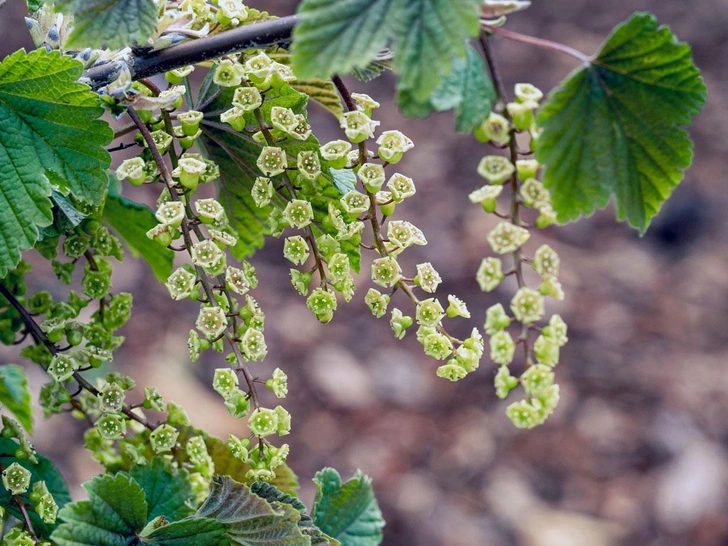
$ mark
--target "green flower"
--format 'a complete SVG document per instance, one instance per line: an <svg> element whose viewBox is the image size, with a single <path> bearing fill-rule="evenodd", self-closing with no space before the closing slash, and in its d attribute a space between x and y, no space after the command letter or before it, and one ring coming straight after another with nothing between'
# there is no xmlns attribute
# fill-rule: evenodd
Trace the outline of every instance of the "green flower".
<svg viewBox="0 0 728 546"><path fill-rule="evenodd" d="M511 309L518 320L523 323L530 323L535 322L541 319L544 313L544 298L536 291L532 289L524 287L519 289L511 301Z"/></svg>
<svg viewBox="0 0 728 546"><path fill-rule="evenodd" d="M27 492L30 485L31 476L31 472L20 465L16 462L14 462L2 471L2 482L4 487L13 495L19 495Z"/></svg>
<svg viewBox="0 0 728 546"><path fill-rule="evenodd" d="M515 171L514 165L506 158L502 156L491 155L483 157L480 162L477 170L478 174L492 184L497 185L502 185L512 176Z"/></svg>
<svg viewBox="0 0 728 546"><path fill-rule="evenodd" d="M383 294L374 288L370 288L365 296L365 302L374 316L377 318L381 318L386 314L388 305L389 305L391 299L389 295Z"/></svg>
<svg viewBox="0 0 728 546"><path fill-rule="evenodd" d="M106 440L116 440L122 438L126 433L126 420L117 414L107 413L98 419L95 424L95 427L101 437Z"/></svg>
<svg viewBox="0 0 728 546"><path fill-rule="evenodd" d="M406 333L406 329L412 325L413 321L412 317L408 316L404 316L398 308L393 308L391 315L390 324L395 335L398 339L402 339Z"/></svg>
<svg viewBox="0 0 728 546"><path fill-rule="evenodd" d="M496 363L502 365L507 365L511 363L514 357L516 345L509 333L505 331L498 331L491 336L490 341L490 358Z"/></svg>
<svg viewBox="0 0 728 546"><path fill-rule="evenodd" d="M167 424L162 424L153 430L149 436L149 440L153 451L158 454L171 451L177 441L179 434L178 430Z"/></svg>
<svg viewBox="0 0 728 546"><path fill-rule="evenodd" d="M507 366L500 366L494 380L494 384L496 389L496 395L501 399L505 399L509 394L518 384L518 379L510 374L510 372Z"/></svg>
<svg viewBox="0 0 728 546"><path fill-rule="evenodd" d="M417 304L416 311L416 319L419 324L430 327L436 327L445 315L445 311L439 301L433 298L429 298L421 301Z"/></svg>
<svg viewBox="0 0 728 546"><path fill-rule="evenodd" d="M307 306L320 322L327 323L332 320L334 312L337 308L337 302L335 294L320 287L315 289L307 299Z"/></svg>
<svg viewBox="0 0 728 546"><path fill-rule="evenodd" d="M288 392L288 380L287 376L280 368L276 368L273 372L271 378L266 381L266 387L272 390L277 398L285 398Z"/></svg>

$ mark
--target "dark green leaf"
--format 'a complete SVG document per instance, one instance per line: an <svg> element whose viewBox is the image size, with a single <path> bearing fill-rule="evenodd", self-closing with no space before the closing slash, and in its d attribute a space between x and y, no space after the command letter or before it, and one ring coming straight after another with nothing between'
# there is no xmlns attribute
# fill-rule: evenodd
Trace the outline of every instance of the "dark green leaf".
<svg viewBox="0 0 728 546"><path fill-rule="evenodd" d="M213 519L203 518L195 518L175 522L157 529L142 539L145 544L164 546L227 546L229 542L224 524Z"/></svg>
<svg viewBox="0 0 728 546"><path fill-rule="evenodd" d="M196 517L213 518L225 524L228 535L234 544L245 546L310 546L310 539L303 535L297 525L301 514L289 504L278 504L275 508L269 503L251 492L247 486L225 476L213 478L212 489L209 497L197 512Z"/></svg>
<svg viewBox="0 0 728 546"><path fill-rule="evenodd" d="M33 418L30 393L28 387L27 376L22 367L14 364L0 365L0 408L5 407L12 413L29 433L32 433L33 422Z"/></svg>
<svg viewBox="0 0 728 546"><path fill-rule="evenodd" d="M32 472L31 482L44 480L55 501L61 508L72 501L64 478L50 460L39 454L35 454L39 464L35 464L26 459L17 459L13 455L20 445L13 440L0 438L0 462L5 468L15 462ZM4 487L0 487L0 504L12 515L18 519L22 519L22 515L17 505L13 502L10 494ZM36 531L47 537L56 526L56 524L49 525L43 522L35 512L31 511L29 516ZM27 493L20 497L25 501L29 501Z"/></svg>
<svg viewBox="0 0 728 546"><path fill-rule="evenodd" d="M385 523L373 492L370 479L359 471L350 479L342 484L340 475L335 469L325 468L317 473L313 480L318 488L312 516L315 524L325 533L339 540L343 546L376 546L381 543L383 537L382 532Z"/></svg>
<svg viewBox="0 0 728 546"><path fill-rule="evenodd" d="M55 4L58 10L74 15L74 27L65 44L66 48L106 47L117 49L134 44L144 45L156 29L158 17L158 8L155 0L56 0Z"/></svg>
<svg viewBox="0 0 728 546"><path fill-rule="evenodd" d="M97 96L86 86L76 83L82 72L82 64L57 52L48 53L43 49L26 54L22 49L0 62L0 177L2 184L0 195L0 278L19 262L21 251L31 248L39 236L38 227L49 226L52 222L50 194L54 185L64 184L74 197L98 205L103 201L108 182L105 171L111 160L103 147L112 139L112 132L107 123L96 119L103 113Z"/></svg>
<svg viewBox="0 0 728 546"><path fill-rule="evenodd" d="M163 516L169 521L177 521L189 515L194 511L186 504L192 501L194 496L191 489L188 472L177 468L172 468L170 464L160 458L155 457L147 465L135 465L130 469L129 474L143 489L148 511L147 520L150 521L159 516Z"/></svg>
<svg viewBox="0 0 728 546"><path fill-rule="evenodd" d="M135 257L141 256L153 271L158 280L166 281L172 271L174 256L174 252L147 237L146 232L158 224L153 212L149 207L135 202L118 195L110 193L107 198L104 210L104 220L121 238Z"/></svg>
<svg viewBox="0 0 728 546"><path fill-rule="evenodd" d="M70 503L59 512L59 516L63 523L53 532L51 539L59 546L114 546L131 545L135 543L137 534L144 528L146 522L147 506L141 486L125 473L119 473L115 475L101 475L84 484L89 496L89 500Z"/></svg>
<svg viewBox="0 0 728 546"><path fill-rule="evenodd" d="M706 88L692 59L690 46L679 41L667 27L659 27L653 15L638 14L615 29L593 61L576 71L551 95L538 116L538 122L544 131L538 142L537 157L546 167L544 183L552 192L554 208L560 221L573 220L605 206L611 197L615 198L618 217L644 233L653 217L681 180L692 159L692 144L684 127L690 124L706 100Z"/></svg>

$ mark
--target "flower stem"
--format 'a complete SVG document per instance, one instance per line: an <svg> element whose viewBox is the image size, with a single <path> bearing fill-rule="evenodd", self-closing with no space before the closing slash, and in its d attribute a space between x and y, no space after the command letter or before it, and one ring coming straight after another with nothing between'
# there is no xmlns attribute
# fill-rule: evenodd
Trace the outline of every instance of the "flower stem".
<svg viewBox="0 0 728 546"><path fill-rule="evenodd" d="M486 24L482 24L483 30L488 33L501 36L510 40L517 41L541 48L559 52L570 56L578 60L584 64L589 64L593 59L585 54L564 44L523 34L500 27L491 26Z"/></svg>

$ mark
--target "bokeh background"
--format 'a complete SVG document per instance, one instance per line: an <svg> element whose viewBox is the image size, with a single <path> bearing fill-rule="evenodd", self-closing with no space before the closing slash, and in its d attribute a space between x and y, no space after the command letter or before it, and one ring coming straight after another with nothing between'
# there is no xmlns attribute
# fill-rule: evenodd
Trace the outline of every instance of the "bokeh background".
<svg viewBox="0 0 728 546"><path fill-rule="evenodd" d="M559 40L591 54L613 26L637 9L651 11L691 45L711 92L708 104L691 131L695 144L695 163L643 239L625 225L614 223L612 209L571 225L534 234L529 248L548 241L561 255L566 301L548 309L563 314L571 329L557 374L564 399L546 425L526 433L512 427L492 389L495 367L485 361L477 372L455 385L434 377L436 363L424 356L413 335L396 342L386 321L374 321L361 300L368 280L362 276L358 297L326 326L316 324L290 285L279 241L273 240L252 259L263 281L255 294L269 317L266 330L270 351L264 370L282 367L290 376L291 395L286 404L294 417L291 464L302 480L301 497L309 503L315 493L309 479L323 466L334 466L347 476L359 467L372 477L387 523L384 544L402 546L728 546L728 234L725 148L728 144L728 71L728 2L724 0L571 0L567 2L535 1L532 9L511 17L511 29ZM378 112L384 129L402 129L417 144L398 168L416 180L419 193L396 211L425 230L429 246L408 251L407 264L431 261L446 279L441 294L454 293L468 301L475 325L481 325L486 307L511 296L509 284L486 296L479 291L473 275L488 249L484 237L494 222L468 203L467 194L480 184L474 169L485 150L469 136L455 134L449 113L422 120L403 120L392 103L394 77L387 75L367 85L350 81L354 90L369 93L384 104ZM196 312L194 304L173 303L142 263L129 262L117 268L113 287L135 293L135 316L122 332L129 338L114 362L141 385L157 385L165 396L184 405L196 424L225 438L228 432L244 435L243 425L230 418L209 384L213 369L222 364L212 354L193 366L186 355L185 338ZM80 445L82 427L69 416L58 416L37 425L36 447L56 461L79 498L83 493L78 484L100 470ZM549 90L575 66L571 59L499 39L494 46L508 86L525 80ZM30 43L22 22L23 0L10 0L0 15L0 57ZM339 137L336 121L314 105L311 119L322 140ZM32 287L62 293L46 265L37 262ZM296 1L250 1L250 5L282 15L294 13ZM0 361L16 361L16 351L3 348ZM135 189L127 194L144 201L154 197ZM463 320L456 330L463 335L472 325ZM45 378L32 369L36 390Z"/></svg>

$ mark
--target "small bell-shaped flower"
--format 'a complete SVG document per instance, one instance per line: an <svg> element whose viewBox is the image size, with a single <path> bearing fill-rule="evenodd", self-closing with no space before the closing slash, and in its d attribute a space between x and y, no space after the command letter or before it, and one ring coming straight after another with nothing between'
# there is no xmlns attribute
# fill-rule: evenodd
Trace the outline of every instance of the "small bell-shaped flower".
<svg viewBox="0 0 728 546"><path fill-rule="evenodd" d="M538 289L539 293L545 296L549 296L558 301L563 301L565 295L561 284L557 278L551 275L546 275Z"/></svg>
<svg viewBox="0 0 728 546"><path fill-rule="evenodd" d="M166 411L166 405L163 398L161 394L157 388L152 386L146 386L144 389L144 398L143 407L147 409L153 409L156 411L162 412Z"/></svg>
<svg viewBox="0 0 728 546"><path fill-rule="evenodd" d="M457 348L455 352L455 358L459 365L463 367L468 373L475 371L479 366L480 360L482 353L472 350L464 345Z"/></svg>
<svg viewBox="0 0 728 546"><path fill-rule="evenodd" d="M245 112L250 112L258 108L262 105L262 97L260 91L254 87L239 87L235 92L232 102L233 105Z"/></svg>
<svg viewBox="0 0 728 546"><path fill-rule="evenodd" d="M524 205L537 208L550 202L550 192L544 187L543 183L533 178L529 178L521 185L520 192Z"/></svg>
<svg viewBox="0 0 728 546"><path fill-rule="evenodd" d="M453 295L448 295L448 299L449 305L446 311L447 316L450 318L461 317L466 318L470 318L470 313L465 302L459 298Z"/></svg>
<svg viewBox="0 0 728 546"><path fill-rule="evenodd" d="M200 311L196 323L196 328L201 332L209 339L214 339L222 335L225 331L228 325L227 318L224 311L219 307L203 307Z"/></svg>
<svg viewBox="0 0 728 546"><path fill-rule="evenodd" d="M63 382L68 380L72 377L75 370L79 368L79 364L77 360L70 355L62 354L56 354L53 357L46 371L51 378L52 379L57 382Z"/></svg>
<svg viewBox="0 0 728 546"><path fill-rule="evenodd" d="M414 196L416 192L416 188L412 179L396 172L389 180L386 187L390 190L392 199L397 203L398 203L407 198Z"/></svg>
<svg viewBox="0 0 728 546"><path fill-rule="evenodd" d="M220 121L223 123L229 124L232 128L239 132L243 132L246 126L245 111L241 108L237 106L233 106L233 107L225 111L220 114Z"/></svg>
<svg viewBox="0 0 728 546"><path fill-rule="evenodd" d="M340 126L345 132L347 138L354 143L359 143L374 136L374 132L376 128L381 123L373 120L364 113L360 111L352 111L344 114L340 119Z"/></svg>
<svg viewBox="0 0 728 546"><path fill-rule="evenodd" d="M419 302L416 307L416 317L418 324L431 327L436 327L445 315L445 311L439 301L434 298L429 298Z"/></svg>
<svg viewBox="0 0 728 546"><path fill-rule="evenodd" d="M536 220L536 226L541 229L544 229L549 226L557 222L557 216L555 211L550 203L543 203L538 207L539 215Z"/></svg>
<svg viewBox="0 0 728 546"><path fill-rule="evenodd" d="M502 262L499 258L489 257L483 259L476 274L476 279L482 291L487 292L493 291L501 283L505 276L502 270Z"/></svg>
<svg viewBox="0 0 728 546"><path fill-rule="evenodd" d="M169 226L172 228L176 228L180 226L185 218L185 208L184 203L177 201L169 201L159 206L155 215L157 220L161 223Z"/></svg>
<svg viewBox="0 0 728 546"><path fill-rule="evenodd" d="M357 173L360 180L369 192L374 193L378 192L381 188L385 181L385 173L384 168L382 165L374 163L364 163L359 169Z"/></svg>
<svg viewBox="0 0 728 546"><path fill-rule="evenodd" d="M242 65L229 59L223 59L217 63L213 75L213 83L221 87L239 87L242 83L242 79L245 75L245 71Z"/></svg>
<svg viewBox="0 0 728 546"><path fill-rule="evenodd" d="M248 10L241 0L217 0L218 10L216 14L215 14L217 22L225 26L237 26L247 19L249 14Z"/></svg>
<svg viewBox="0 0 728 546"><path fill-rule="evenodd" d="M204 199L199 199L195 201L195 209L201 221L206 224L213 224L226 221L226 214L224 209L220 203L214 198L208 198Z"/></svg>
<svg viewBox="0 0 728 546"><path fill-rule="evenodd" d="M105 387L99 392L98 397L99 403L103 411L119 412L123 408L125 400L125 392L120 386L114 383L107 383Z"/></svg>
<svg viewBox="0 0 728 546"><path fill-rule="evenodd" d="M225 399L227 399L239 385L238 377L234 370L230 368L217 368L214 373L212 385L213 389Z"/></svg>
<svg viewBox="0 0 728 546"><path fill-rule="evenodd" d="M128 179L130 183L136 186L142 185L147 179L144 159L137 157L124 160L116 170L115 173L117 179L120 180Z"/></svg>
<svg viewBox="0 0 728 546"><path fill-rule="evenodd" d="M241 339L240 346L242 351L246 358L255 361L262 361L267 354L267 346L265 340L264 334L260 331L250 327L245 333Z"/></svg>
<svg viewBox="0 0 728 546"><path fill-rule="evenodd" d="M379 258L373 261L371 268L371 275L372 281L380 286L387 288L393 287L401 278L401 269L395 258L391 256L386 256L388 257Z"/></svg>
<svg viewBox="0 0 728 546"><path fill-rule="evenodd" d="M213 242L209 240L204 240L193 245L191 252L191 259L194 265L207 269L213 268L221 259L224 255L224 252Z"/></svg>
<svg viewBox="0 0 728 546"><path fill-rule="evenodd" d="M245 295L251 289L249 281L243 270L230 266L228 266L225 273L226 285L232 291L240 295Z"/></svg>
<svg viewBox="0 0 728 546"><path fill-rule="evenodd" d="M177 115L177 119L181 124L183 134L187 136L195 136L199 129L200 124L204 116L203 112L192 110L180 113Z"/></svg>
<svg viewBox="0 0 728 546"><path fill-rule="evenodd" d="M381 318L386 314L388 306L391 300L390 295L383 294L374 288L370 288L365 296L365 303L376 318Z"/></svg>
<svg viewBox="0 0 728 546"><path fill-rule="evenodd" d="M308 180L315 181L322 173L320 160L318 154L313 151L300 151L297 157L297 166L299 174Z"/></svg>
<svg viewBox="0 0 728 546"><path fill-rule="evenodd" d="M360 93L352 93L351 96L355 102L358 109L364 112L366 115L371 116L372 111L380 107L380 103L379 103L373 99L369 95Z"/></svg>
<svg viewBox="0 0 728 546"><path fill-rule="evenodd" d="M126 420L122 417L113 413L106 413L95 422L95 427L101 437L106 440L116 440L125 436L126 432Z"/></svg>
<svg viewBox="0 0 728 546"><path fill-rule="evenodd" d="M301 265L309 258L309 248L307 243L303 237L297 235L295 236L287 237L284 242L283 256L296 265Z"/></svg>
<svg viewBox="0 0 728 546"><path fill-rule="evenodd" d="M208 232L211 239L223 250L227 247L232 247L236 245L238 240L237 236L224 231L213 229L209 229Z"/></svg>
<svg viewBox="0 0 728 546"><path fill-rule="evenodd" d="M415 284L421 287L425 292L434 293L437 289L438 285L442 282L442 278L429 261L416 266L417 274L414 279Z"/></svg>
<svg viewBox="0 0 728 546"><path fill-rule="evenodd" d="M265 176L274 176L283 173L287 166L287 162L285 153L280 147L264 146L257 161L257 166Z"/></svg>
<svg viewBox="0 0 728 546"><path fill-rule="evenodd" d="M507 398L509 392L518 386L518 379L510 374L510 371L507 366L500 366L494 378L494 384L498 398L503 399Z"/></svg>
<svg viewBox="0 0 728 546"><path fill-rule="evenodd" d="M335 294L320 287L315 289L307 299L307 306L320 322L327 323L332 320L334 312L337 308L337 302Z"/></svg>
<svg viewBox="0 0 728 546"><path fill-rule="evenodd" d="M506 413L511 422L518 428L525 429L529 429L539 425L543 421L537 409L529 402L524 400L524 401L515 402L508 406Z"/></svg>
<svg viewBox="0 0 728 546"><path fill-rule="evenodd" d="M349 276L350 268L350 261L348 255L341 253L336 253L328 260L328 264L329 275L332 281L337 282L342 281Z"/></svg>
<svg viewBox="0 0 728 546"><path fill-rule="evenodd" d="M250 440L247 438L241 439L229 433L228 440L228 447L232 455L237 459L244 463L248 461L249 457L249 453L248 449L250 445Z"/></svg>
<svg viewBox="0 0 728 546"><path fill-rule="evenodd" d="M520 102L534 101L538 103L543 97L543 92L531 84L525 83L520 83L515 85L515 90L516 100Z"/></svg>
<svg viewBox="0 0 728 546"><path fill-rule="evenodd" d="M178 178L183 186L191 190L196 190L202 176L206 171L208 166L205 162L193 157L183 157L179 159L177 168L173 171L173 175Z"/></svg>
<svg viewBox="0 0 728 546"><path fill-rule="evenodd" d="M276 75L276 71L270 58L265 53L261 52L247 60L245 64L245 73L253 84L260 88L270 87Z"/></svg>
<svg viewBox="0 0 728 546"><path fill-rule="evenodd" d="M541 319L544 313L544 298L536 291L526 287L519 289L511 301L510 307L513 312L516 319L523 323L530 323L535 322Z"/></svg>
<svg viewBox="0 0 728 546"><path fill-rule="evenodd" d="M305 296L308 292L308 288L310 283L312 279L312 274L307 272L301 272L297 270L292 268L290 271L291 280L292 284L297 291L301 296Z"/></svg>
<svg viewBox="0 0 728 546"><path fill-rule="evenodd" d="M260 438L262 438L276 433L278 428L278 415L276 410L259 407L251 414L248 421L248 425L252 434Z"/></svg>
<svg viewBox="0 0 728 546"><path fill-rule="evenodd" d="M357 215L366 212L370 206L370 200L368 196L355 190L350 191L341 198L341 202L344 209L349 215Z"/></svg>
<svg viewBox="0 0 728 546"><path fill-rule="evenodd" d="M484 330L486 334L491 336L509 327L511 323L510 317L506 314L502 304L498 303L488 308L486 312L486 319L484 327Z"/></svg>
<svg viewBox="0 0 728 546"><path fill-rule="evenodd" d="M494 155L489 155L481 159L477 171L479 175L487 180L494 185L502 185L515 173L515 166L506 157Z"/></svg>
<svg viewBox="0 0 728 546"><path fill-rule="evenodd" d="M437 368L437 376L448 380L452 382L458 381L466 377L468 373L466 369L461 366L456 359L451 359L448 363Z"/></svg>
<svg viewBox="0 0 728 546"><path fill-rule="evenodd" d="M151 133L152 140L160 153L160 154L164 155L169 149L173 142L173 137L163 130L157 130Z"/></svg>
<svg viewBox="0 0 728 546"><path fill-rule="evenodd" d="M559 345L551 338L542 334L536 340L534 344L534 355L539 363L548 366L553 367L557 365L559 360Z"/></svg>
<svg viewBox="0 0 728 546"><path fill-rule="evenodd" d="M498 144L504 145L509 143L511 137L510 133L511 127L509 121L501 115L492 111L488 118L476 129L475 134L476 138L482 142L494 142Z"/></svg>
<svg viewBox="0 0 728 546"><path fill-rule="evenodd" d="M293 128L289 130L288 134L293 138L299 140L304 141L308 139L312 133L312 129L306 118L303 114L296 114L296 123Z"/></svg>
<svg viewBox="0 0 728 546"><path fill-rule="evenodd" d="M279 405L274 410L277 416L277 432L279 436L284 436L290 434L291 424L291 416L289 412Z"/></svg>
<svg viewBox="0 0 728 546"><path fill-rule="evenodd" d="M508 332L502 330L493 334L490 339L490 356L493 361L501 365L509 365L512 361L514 357L516 346L514 341Z"/></svg>
<svg viewBox="0 0 728 546"><path fill-rule="evenodd" d="M171 70L165 73L165 78L170 84L174 85L178 85L182 83L184 78L191 75L195 68L193 64L188 66Z"/></svg>
<svg viewBox="0 0 728 546"><path fill-rule="evenodd" d="M247 415L250 407L250 400L247 394L242 390L238 388L234 388L230 393L226 399L224 404L230 415L235 418L242 418Z"/></svg>
<svg viewBox="0 0 728 546"><path fill-rule="evenodd" d="M445 360L452 352L453 346L449 338L443 334L437 333L433 333L426 336L423 341L423 345L425 354L439 360Z"/></svg>
<svg viewBox="0 0 728 546"><path fill-rule="evenodd" d="M288 224L296 228L301 229L309 225L313 219L313 211L311 203L308 201L300 199L294 199L289 202L283 212L284 217Z"/></svg>
<svg viewBox="0 0 728 546"><path fill-rule="evenodd" d="M413 141L399 131L393 130L389 131L384 131L379 137L376 142L379 146L378 151L379 158L389 163L394 164L398 163L402 158L404 153L415 147Z"/></svg>
<svg viewBox="0 0 728 546"><path fill-rule="evenodd" d="M521 383L526 393L530 395L536 395L536 396L553 385L554 381L554 372L548 366L542 365L532 365L520 376Z"/></svg>
<svg viewBox="0 0 728 546"><path fill-rule="evenodd" d="M276 368L273 372L271 378L266 381L266 387L273 391L273 392L277 398L285 398L288 392L288 380L287 376L280 368Z"/></svg>
<svg viewBox="0 0 728 546"><path fill-rule="evenodd" d="M503 190L503 186L495 185L487 185L469 194L469 200L473 203L480 204L485 212L491 213L496 210L497 199L501 194Z"/></svg>
<svg viewBox="0 0 728 546"><path fill-rule="evenodd" d="M251 195L257 207L262 208L269 204L274 192L274 188L270 179L266 177L257 177L251 190Z"/></svg>
<svg viewBox="0 0 728 546"><path fill-rule="evenodd" d="M171 451L177 442L179 434L178 430L168 424L162 424L153 430L150 434L149 439L153 452L157 454Z"/></svg>
<svg viewBox="0 0 728 546"><path fill-rule="evenodd" d="M347 154L352 150L352 145L350 142L342 140L335 140L327 143L320 148L319 153L326 161L330 162L332 167L336 169L340 169L345 167L347 162Z"/></svg>
<svg viewBox="0 0 728 546"><path fill-rule="evenodd" d="M510 115L516 129L520 131L525 131L529 129L533 123L534 119L534 112L538 107L538 103L531 100L520 102L507 103L507 110Z"/></svg>
<svg viewBox="0 0 728 546"><path fill-rule="evenodd" d="M548 327L543 328L542 335L550 338L560 347L564 346L569 341L567 336L568 330L567 325L559 315L555 314L550 318Z"/></svg>
<svg viewBox="0 0 728 546"><path fill-rule="evenodd" d="M390 325L397 339L403 339L406 333L406 331L413 323L412 317L403 315L403 313L397 308L393 308L391 314Z"/></svg>
<svg viewBox="0 0 728 546"><path fill-rule="evenodd" d="M509 254L514 252L527 242L530 237L530 233L524 228L515 225L507 221L500 221L498 225L488 234L487 239L495 253L502 254Z"/></svg>
<svg viewBox="0 0 728 546"><path fill-rule="evenodd" d="M560 258L556 252L548 245L544 244L535 252L533 262L533 267L542 277L551 276L555 277L559 275L560 265Z"/></svg>
<svg viewBox="0 0 728 546"><path fill-rule="evenodd" d="M516 161L516 167L519 179L522 181L525 181L532 178L536 178L540 164L536 159L521 159Z"/></svg>
<svg viewBox="0 0 728 546"><path fill-rule="evenodd" d="M10 492L11 495L19 495L25 493L30 486L31 476L32 478L31 472L16 462L15 461L2 471L2 483L6 490Z"/></svg>
<svg viewBox="0 0 728 546"><path fill-rule="evenodd" d="M284 133L288 133L296 127L297 123L295 112L289 108L276 106L272 107L270 115L271 123L275 128Z"/></svg>

